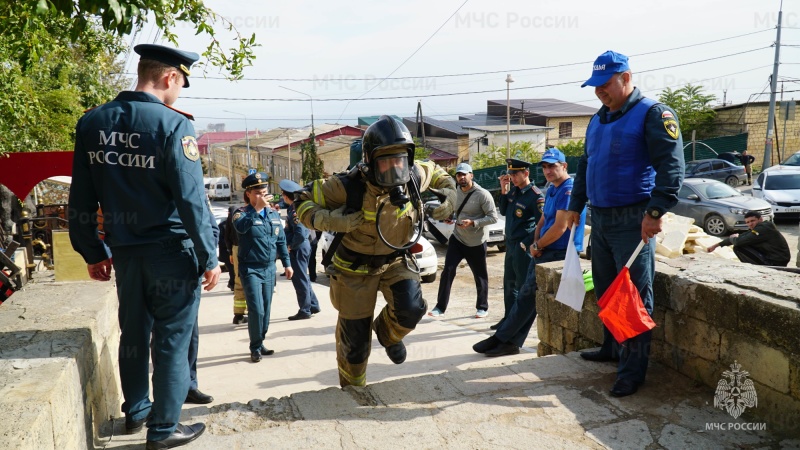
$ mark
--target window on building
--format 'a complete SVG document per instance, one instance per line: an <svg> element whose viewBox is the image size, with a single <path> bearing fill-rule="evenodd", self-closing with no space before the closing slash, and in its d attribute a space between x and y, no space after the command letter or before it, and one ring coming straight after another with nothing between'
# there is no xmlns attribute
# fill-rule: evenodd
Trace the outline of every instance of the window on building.
<svg viewBox="0 0 800 450"><path fill-rule="evenodd" d="M563 122L559 123L559 138L571 138L572 136L572 122Z"/></svg>

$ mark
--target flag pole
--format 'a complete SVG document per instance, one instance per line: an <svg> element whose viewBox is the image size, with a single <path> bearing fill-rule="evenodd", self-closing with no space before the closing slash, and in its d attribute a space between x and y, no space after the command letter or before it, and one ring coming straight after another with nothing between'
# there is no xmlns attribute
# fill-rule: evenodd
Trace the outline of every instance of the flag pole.
<svg viewBox="0 0 800 450"><path fill-rule="evenodd" d="M645 243L644 240L640 241L640 242L635 250L627 262L625 266L629 269L636 258L639 254L643 247Z"/></svg>

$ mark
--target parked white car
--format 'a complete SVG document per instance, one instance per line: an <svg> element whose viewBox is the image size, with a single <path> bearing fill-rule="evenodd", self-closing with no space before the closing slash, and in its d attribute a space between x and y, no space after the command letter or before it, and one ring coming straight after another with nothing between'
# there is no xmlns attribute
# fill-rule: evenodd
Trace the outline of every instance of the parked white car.
<svg viewBox="0 0 800 450"><path fill-rule="evenodd" d="M506 249L505 236L504 232L505 224L505 218L498 212L498 222L487 226L489 233L487 244L489 246L496 246L499 252L504 252ZM448 240L452 234L455 224L450 224L430 218L430 220L440 233ZM426 211L440 205L439 200L433 200L425 203ZM435 241L436 239L428 228L428 224L426 221L425 225L423 235Z"/></svg>
<svg viewBox="0 0 800 450"><path fill-rule="evenodd" d="M438 258L435 249L427 239L423 236L419 240L412 248L412 253L419 265L421 281L425 283L430 283L436 280L438 265ZM322 255L323 260L335 236L332 233L324 231L320 240Z"/></svg>
<svg viewBox="0 0 800 450"><path fill-rule="evenodd" d="M789 216L787 215L795 216L800 215L800 167L782 165L769 167L758 176L752 186L752 192L754 197L766 200L771 206L776 217L780 215Z"/></svg>

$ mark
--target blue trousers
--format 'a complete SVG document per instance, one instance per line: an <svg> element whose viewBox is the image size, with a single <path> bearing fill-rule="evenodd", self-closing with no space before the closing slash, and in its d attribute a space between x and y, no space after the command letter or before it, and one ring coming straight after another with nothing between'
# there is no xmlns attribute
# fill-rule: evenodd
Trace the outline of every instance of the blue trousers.
<svg viewBox="0 0 800 450"><path fill-rule="evenodd" d="M270 315L276 266L274 262L259 266L252 266L248 264L240 264L239 270L248 310L248 329L250 342L249 346L250 352L258 351L262 345L269 326Z"/></svg>
<svg viewBox="0 0 800 450"><path fill-rule="evenodd" d="M519 347L523 346L537 314L536 309L536 300L537 286L535 270L537 264L561 260L565 259L566 250L553 250L545 248L539 258L534 258L530 261L525 282L519 292L517 298L505 319L495 333L495 337L502 342L510 342Z"/></svg>
<svg viewBox="0 0 800 450"><path fill-rule="evenodd" d="M197 360L199 348L199 329L197 320L196 320L192 331L188 353L188 361L190 373L190 384L189 389L194 390L198 389L197 370Z"/></svg>
<svg viewBox="0 0 800 450"><path fill-rule="evenodd" d="M507 246L504 263L504 276L503 280L504 294L504 315L502 320L506 319L514 304L516 302L519 291L522 287L527 277L528 268L532 258L527 249L521 249L519 241L508 241Z"/></svg>
<svg viewBox="0 0 800 450"><path fill-rule="evenodd" d="M311 245L307 239L298 248L293 247L290 252L290 256L293 273L291 280L296 292L299 307L299 311L305 314L311 314L311 310L319 311L320 308L318 299L313 291L307 270L309 269L309 260L311 253Z"/></svg>
<svg viewBox="0 0 800 450"><path fill-rule="evenodd" d="M122 411L135 420L144 419L149 413L147 439L156 441L166 439L175 430L190 383L189 366L187 356L193 328L196 322L200 296L200 276L197 258L193 248L154 253L156 246L139 246L133 249L113 248L119 304L119 322L121 331L119 353L120 380L124 398ZM153 341L153 403L149 399L149 373L151 332Z"/></svg>
<svg viewBox="0 0 800 450"><path fill-rule="evenodd" d="M603 295L631 256L641 239L641 224L646 206L641 204L623 208L592 208L592 225L591 234L592 256L592 273L595 290L598 299ZM630 380L639 383L644 382L648 365L652 332L648 331L626 341L622 345L618 344L611 333L604 326L604 340L600 351L605 355L614 356L619 355L618 378ZM653 291L652 286L655 269L655 239L650 239L630 268L631 279L638 290L646 310L652 315L653 309Z"/></svg>
<svg viewBox="0 0 800 450"><path fill-rule="evenodd" d="M474 247L466 246L451 235L449 240L443 268L441 274L436 306L440 311L445 312L449 301L452 284L456 275L456 270L460 262L465 258L472 272L475 282L477 295L476 308L488 311L488 290L487 247L486 243Z"/></svg>

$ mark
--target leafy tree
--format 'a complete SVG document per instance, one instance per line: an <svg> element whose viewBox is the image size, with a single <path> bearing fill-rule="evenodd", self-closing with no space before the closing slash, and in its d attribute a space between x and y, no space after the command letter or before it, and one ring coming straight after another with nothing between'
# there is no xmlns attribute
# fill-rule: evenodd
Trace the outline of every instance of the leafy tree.
<svg viewBox="0 0 800 450"><path fill-rule="evenodd" d="M659 101L666 104L675 110L678 116L679 124L679 128L685 140L691 138L691 132L696 130L698 138L708 137L711 133L713 129L713 123L716 113L711 107L711 103L716 100L716 96L712 94L703 94L702 90L702 86L696 85L688 84L674 91L670 88L666 88L659 96Z"/></svg>
<svg viewBox="0 0 800 450"><path fill-rule="evenodd" d="M582 156L585 150L585 143L582 139L578 141L571 141L560 145L556 147L566 156Z"/></svg>
<svg viewBox="0 0 800 450"><path fill-rule="evenodd" d="M501 165L506 165L506 147L499 147L492 143L487 151L475 155L471 160L472 169L477 169L491 167L495 167ZM521 159L531 163L535 163L541 161L541 155L538 150L534 147L532 141L516 141L511 144L511 149L510 154L512 158Z"/></svg>
<svg viewBox="0 0 800 450"><path fill-rule="evenodd" d="M309 140L301 145L301 156L303 160L302 174L301 178L303 182L307 182L324 178L324 165L318 156L317 152L316 137L313 131L309 136Z"/></svg>
<svg viewBox="0 0 800 450"><path fill-rule="evenodd" d="M430 149L423 146L421 140L417 138L414 138L415 145L415 149L414 160L424 160L428 158L433 151Z"/></svg>

